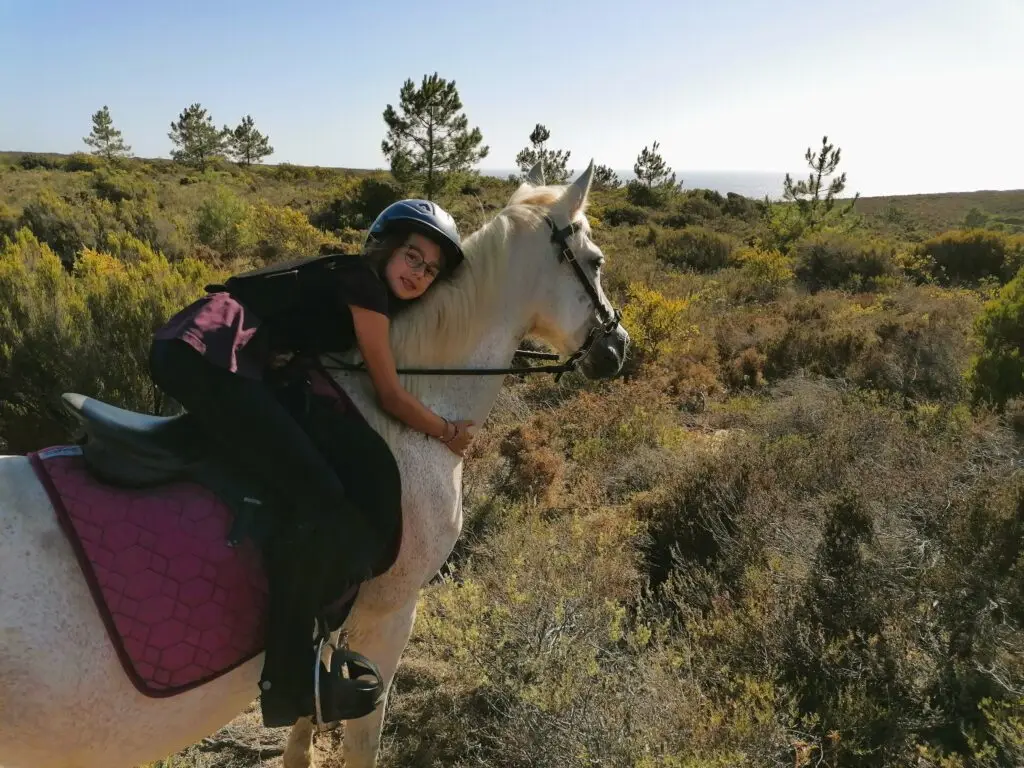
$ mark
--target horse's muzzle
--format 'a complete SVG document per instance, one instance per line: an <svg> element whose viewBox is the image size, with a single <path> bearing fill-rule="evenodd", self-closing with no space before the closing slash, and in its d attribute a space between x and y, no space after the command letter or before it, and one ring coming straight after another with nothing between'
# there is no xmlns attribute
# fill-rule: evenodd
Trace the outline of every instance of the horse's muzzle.
<svg viewBox="0 0 1024 768"><path fill-rule="evenodd" d="M617 325L614 331L595 342L589 352L580 363L580 370L588 378L593 379L610 378L616 376L622 368L630 340L629 334L621 325Z"/></svg>

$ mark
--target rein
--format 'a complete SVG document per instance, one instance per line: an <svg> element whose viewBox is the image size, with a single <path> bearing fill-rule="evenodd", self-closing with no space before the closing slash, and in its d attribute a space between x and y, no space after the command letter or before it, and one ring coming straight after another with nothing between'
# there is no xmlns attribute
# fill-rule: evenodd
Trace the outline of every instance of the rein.
<svg viewBox="0 0 1024 768"><path fill-rule="evenodd" d="M582 346L562 363L554 365L514 366L503 368L397 368L399 374L428 375L528 375L544 373L554 374L556 383L566 373L577 369L581 360L588 354L596 340L613 334L621 319L620 310L610 311L602 303L596 288L577 260L568 241L580 228L573 222L560 230L550 217L545 215L545 220L552 232L551 240L559 249L559 261L569 263L593 302L601 324L592 328ZM327 354L332 361L330 365L319 364L324 370L340 370L358 372L366 372L365 365L348 363ZM560 355L529 350L517 349L513 357L524 357L558 361Z"/></svg>
<svg viewBox="0 0 1024 768"><path fill-rule="evenodd" d="M514 366L503 368L396 368L397 373L419 375L526 375L544 373L554 374L557 380L565 373L575 370L578 366L578 360L584 356L577 352L563 363L556 365ZM326 370L339 370L357 372L366 372L364 364L353 364L338 360L330 355L325 355L333 361L330 365L321 365ZM519 349L515 353L513 357L530 357L551 360L560 359L558 354Z"/></svg>

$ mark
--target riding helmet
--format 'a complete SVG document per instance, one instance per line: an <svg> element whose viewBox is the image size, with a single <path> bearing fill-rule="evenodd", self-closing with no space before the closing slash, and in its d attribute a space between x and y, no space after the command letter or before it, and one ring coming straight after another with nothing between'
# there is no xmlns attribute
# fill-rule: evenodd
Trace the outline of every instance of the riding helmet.
<svg viewBox="0 0 1024 768"><path fill-rule="evenodd" d="M443 272L450 274L464 259L460 235L454 218L445 210L434 202L421 199L404 199L391 204L381 212L371 226L366 240L379 238L394 230L416 231L433 240L440 245L445 256Z"/></svg>

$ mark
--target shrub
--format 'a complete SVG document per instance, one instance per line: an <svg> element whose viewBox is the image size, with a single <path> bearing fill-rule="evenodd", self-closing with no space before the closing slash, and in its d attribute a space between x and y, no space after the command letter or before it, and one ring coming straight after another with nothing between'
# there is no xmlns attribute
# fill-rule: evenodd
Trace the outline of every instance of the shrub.
<svg viewBox="0 0 1024 768"><path fill-rule="evenodd" d="M29 228L38 239L49 246L64 262L70 264L84 246L95 246L95 221L78 209L74 208L49 189L45 189L26 205L21 217L20 224Z"/></svg>
<svg viewBox="0 0 1024 768"><path fill-rule="evenodd" d="M218 186L213 190L212 194L200 203L196 218L196 234L200 242L224 254L237 254L245 248L250 247L255 240L254 233L249 229L250 206L229 189Z"/></svg>
<svg viewBox="0 0 1024 768"><path fill-rule="evenodd" d="M447 578L425 596L405 671L412 677L402 687L417 687L429 700L410 698L393 710L396 720L419 722L411 738L396 746L395 765L419 765L425 748L434 763L452 766L501 765L510 768L556 768L579 764L641 765L665 702L647 694L650 685L628 686L620 696L618 678L649 679L640 655L651 634L631 632L624 604L635 580L627 523L601 508L574 519L548 521L518 510L503 511L501 516L512 521L488 535L487 554L470 560L455 580ZM425 651L427 664L420 668L412 658Z"/></svg>
<svg viewBox="0 0 1024 768"><path fill-rule="evenodd" d="M404 191L401 185L393 179L369 176L362 179L357 187L352 207L355 213L362 217L362 225L368 227L377 216L388 206L404 197Z"/></svg>
<svg viewBox="0 0 1024 768"><path fill-rule="evenodd" d="M58 170L62 168L64 162L62 158L43 155L35 153L26 153L19 159L18 163L22 169L28 170L37 169Z"/></svg>
<svg viewBox="0 0 1024 768"><path fill-rule="evenodd" d="M641 225L647 223L649 216L648 212L644 208L634 205L625 205L613 206L606 209L603 214L603 220L608 222L611 226L628 225Z"/></svg>
<svg viewBox="0 0 1024 768"><path fill-rule="evenodd" d="M392 203L404 198L405 194L402 186L392 179L375 176L366 176L354 184L350 182L344 186L342 193L335 196L326 206L311 217L311 221L314 226L329 230L353 228L362 229L368 227L381 211Z"/></svg>
<svg viewBox="0 0 1024 768"><path fill-rule="evenodd" d="M681 231L668 234L658 240L655 247L655 252L660 259L676 267L688 268L701 272L713 271L727 266L731 255L737 244L734 238L697 226L690 226Z"/></svg>
<svg viewBox="0 0 1024 768"><path fill-rule="evenodd" d="M536 500L545 505L550 505L558 495L565 471L565 461L562 455L551 448L545 434L536 428L527 424L513 429L500 444L500 454L509 461L509 477L502 489L514 500Z"/></svg>
<svg viewBox="0 0 1024 768"><path fill-rule="evenodd" d="M774 391L775 399L732 410L744 436L731 435L717 454L691 457L636 506L648 530L645 546L653 600L642 603L641 615L663 617L668 624L666 643L678 652L679 680L696 673L710 706L722 696L737 702L722 681L769 680L779 695L773 715L760 705L755 712L801 724L789 766L1017 765L1024 741L1013 719L1020 711L1019 695L1007 681L1023 679L1019 568L1024 488L1012 462L982 459L968 471L955 469L969 457L1014 456L1010 435L973 425L955 440L924 441L896 412L878 401L806 381L792 381ZM967 762L922 763L920 745L963 756ZM905 569L920 548L931 549L933 557L921 571ZM785 758L725 761L721 764L786 765ZM984 763L968 759L983 744L989 757ZM667 703L680 689L673 684L658 693Z"/></svg>
<svg viewBox="0 0 1024 768"><path fill-rule="evenodd" d="M703 223L701 218L688 213L675 211L658 218L659 223L668 228L675 229L682 229L689 226Z"/></svg>
<svg viewBox="0 0 1024 768"><path fill-rule="evenodd" d="M997 297L986 304L976 324L976 331L982 345L982 352L972 363L969 379L975 401L983 400L1004 405L1009 399L1024 394L1024 268L1017 276L1001 289Z"/></svg>
<svg viewBox="0 0 1024 768"><path fill-rule="evenodd" d="M199 295L210 276L200 264L188 259L172 264L139 241L120 242L121 256L132 256L126 261L85 248L72 271L67 270L55 252L26 228L0 250L0 431L5 443L2 450L21 452L70 438L67 429L53 417L61 392L74 391L108 400L119 406L149 411L153 409L153 388L148 378L147 359L151 334L166 318Z"/></svg>
<svg viewBox="0 0 1024 768"><path fill-rule="evenodd" d="M766 250L750 247L743 247L736 250L731 260L740 267L741 276L748 287L748 297L757 301L768 301L777 297L794 279L792 260L776 250Z"/></svg>
<svg viewBox="0 0 1024 768"><path fill-rule="evenodd" d="M0 244L1 246L4 238L13 238L19 226L19 221L20 217L15 210L2 201L0 201Z"/></svg>
<svg viewBox="0 0 1024 768"><path fill-rule="evenodd" d="M670 214L664 218L663 222L667 227L680 228L695 224L701 224L709 220L717 219L722 216L725 199L717 192L710 190L692 190L685 195Z"/></svg>
<svg viewBox="0 0 1024 768"><path fill-rule="evenodd" d="M640 284L632 284L629 288L629 298L623 310L623 326L629 328L631 340L631 368L646 363L655 362L666 357L676 350L679 344L694 331L685 314L689 304L686 300L668 298L657 291Z"/></svg>
<svg viewBox="0 0 1024 768"><path fill-rule="evenodd" d="M781 333L765 341L761 348L767 357L765 372L769 379L778 379L802 369L817 375L847 379L863 387L903 395L954 399L962 393L964 371L970 359L971 347L967 334L976 309L976 300L972 295L914 286L890 296L878 297L868 305L842 300L838 295L822 293L801 299L782 308L786 324Z"/></svg>
<svg viewBox="0 0 1024 768"><path fill-rule="evenodd" d="M860 290L872 287L877 279L897 274L896 249L891 245L878 241L863 241L844 234L828 232L823 232L804 237L795 243L792 250L795 262L795 276L813 292L828 288L847 288L853 290Z"/></svg>
<svg viewBox="0 0 1024 768"><path fill-rule="evenodd" d="M1003 282L1010 280L1024 263L1024 237L979 229L949 231L927 241L921 247L922 253L934 263L937 276L947 282L975 282L992 276Z"/></svg>
<svg viewBox="0 0 1024 768"><path fill-rule="evenodd" d="M324 233L313 226L302 212L286 207L276 207L261 201L251 208L249 217L246 223L247 237L251 237L261 258L267 261L273 261L315 256L318 252L320 243L325 241Z"/></svg>
<svg viewBox="0 0 1024 768"><path fill-rule="evenodd" d="M663 206L672 198L675 191L675 186L649 186L636 180L632 180L626 184L626 198L632 204L649 208L659 208Z"/></svg>
<svg viewBox="0 0 1024 768"><path fill-rule="evenodd" d="M82 172L95 171L103 167L103 162L100 158L84 153L74 153L65 160L63 167L67 172Z"/></svg>
<svg viewBox="0 0 1024 768"><path fill-rule="evenodd" d="M728 192L726 196L726 200L723 206L723 213L727 215L746 220L754 220L760 215L759 202L733 192Z"/></svg>
<svg viewBox="0 0 1024 768"><path fill-rule="evenodd" d="M102 168L93 172L93 186L98 197L115 203L127 200L140 199L153 195L153 186L145 180L133 174L124 171Z"/></svg>

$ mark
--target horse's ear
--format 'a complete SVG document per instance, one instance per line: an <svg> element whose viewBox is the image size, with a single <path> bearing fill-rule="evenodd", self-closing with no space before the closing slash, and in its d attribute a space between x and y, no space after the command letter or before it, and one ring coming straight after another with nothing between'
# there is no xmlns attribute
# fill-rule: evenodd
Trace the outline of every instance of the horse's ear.
<svg viewBox="0 0 1024 768"><path fill-rule="evenodd" d="M560 203L565 206L567 215L571 219L585 206L593 178L594 163L592 158L585 171L566 190Z"/></svg>
<svg viewBox="0 0 1024 768"><path fill-rule="evenodd" d="M545 186L545 181L543 167L543 161L539 160L527 173L525 179L526 182L534 186Z"/></svg>

